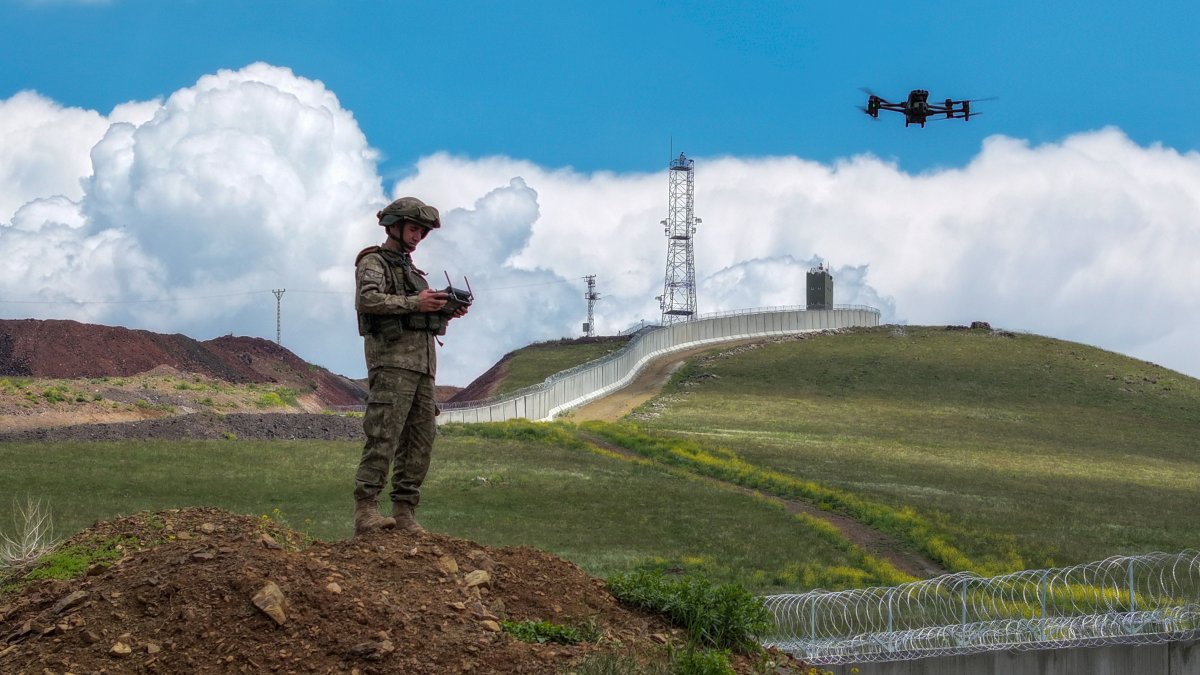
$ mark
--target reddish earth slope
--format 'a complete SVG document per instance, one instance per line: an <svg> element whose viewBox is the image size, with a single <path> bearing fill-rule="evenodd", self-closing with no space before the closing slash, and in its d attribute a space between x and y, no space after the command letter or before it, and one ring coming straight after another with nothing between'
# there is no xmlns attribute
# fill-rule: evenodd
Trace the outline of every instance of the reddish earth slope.
<svg viewBox="0 0 1200 675"><path fill-rule="evenodd" d="M165 365L180 371L203 375L234 383L276 383L304 391L312 391L327 406L359 405L365 401L365 392L361 386L346 378L309 364L282 346L260 338L227 336L201 342L181 334L162 334L119 327L87 324L69 320L25 320L0 320L0 375L42 378L76 378L127 377Z"/></svg>

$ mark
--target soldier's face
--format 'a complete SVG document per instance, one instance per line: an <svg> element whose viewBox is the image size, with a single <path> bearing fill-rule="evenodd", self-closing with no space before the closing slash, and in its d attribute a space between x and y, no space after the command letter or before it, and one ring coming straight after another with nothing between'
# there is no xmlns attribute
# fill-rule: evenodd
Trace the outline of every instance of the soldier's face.
<svg viewBox="0 0 1200 675"><path fill-rule="evenodd" d="M426 228L411 221L404 221L402 228L402 239L409 252L414 251L423 239L427 232Z"/></svg>

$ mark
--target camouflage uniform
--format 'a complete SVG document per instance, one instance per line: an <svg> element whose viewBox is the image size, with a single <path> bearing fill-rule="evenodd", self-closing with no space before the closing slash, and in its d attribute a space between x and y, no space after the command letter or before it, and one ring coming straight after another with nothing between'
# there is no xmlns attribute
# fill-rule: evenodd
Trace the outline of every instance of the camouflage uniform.
<svg viewBox="0 0 1200 675"><path fill-rule="evenodd" d="M360 253L356 265L356 305L368 369L369 395L363 426L367 438L356 475L355 500L375 500L386 484L388 469L392 463L392 502L415 508L420 501L420 488L428 470L436 431L434 385L436 369L435 335L445 333L445 317L437 313L419 313L416 293L428 287L423 272L414 267L408 254L372 246Z"/></svg>

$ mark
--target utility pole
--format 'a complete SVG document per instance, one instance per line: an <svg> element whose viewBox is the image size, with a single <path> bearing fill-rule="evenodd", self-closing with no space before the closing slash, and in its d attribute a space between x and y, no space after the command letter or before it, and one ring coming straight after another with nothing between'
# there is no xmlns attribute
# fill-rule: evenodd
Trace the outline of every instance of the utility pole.
<svg viewBox="0 0 1200 675"><path fill-rule="evenodd" d="M669 166L669 204L668 217L661 222L668 241L667 258L663 293L660 297L661 321L664 325L691 320L696 314L696 293L693 240L696 229L695 225L703 221L694 217L694 162L681 152L678 158L672 159Z"/></svg>
<svg viewBox="0 0 1200 675"><path fill-rule="evenodd" d="M595 283L596 275L588 275L583 278L587 281L587 291L584 297L588 301L587 318L587 322L583 324L583 330L585 337L595 337L594 311L594 303L601 298L600 294L595 291Z"/></svg>
<svg viewBox="0 0 1200 675"><path fill-rule="evenodd" d="M276 306L276 322L277 326L276 335L276 340L277 344L281 345L281 298L286 289L272 289L277 301Z"/></svg>

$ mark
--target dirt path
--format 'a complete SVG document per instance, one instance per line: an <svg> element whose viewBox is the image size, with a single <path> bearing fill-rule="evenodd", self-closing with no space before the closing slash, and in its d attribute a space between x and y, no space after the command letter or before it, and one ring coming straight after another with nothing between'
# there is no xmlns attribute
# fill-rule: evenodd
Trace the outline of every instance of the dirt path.
<svg viewBox="0 0 1200 675"><path fill-rule="evenodd" d="M782 505L792 514L803 513L831 524L856 546L873 556L883 559L896 568L917 578L927 578L947 573L938 563L907 547L890 535L880 532L849 517L820 509L806 502L780 498L716 479L703 478L712 484L751 495L756 495ZM706 345L670 354L649 363L633 382L619 391L571 411L566 417L575 422L594 420L615 422L658 394L676 371L688 360L707 351L720 350L763 340L757 338ZM587 435L588 440L601 447L631 458L638 455L595 436Z"/></svg>
<svg viewBox="0 0 1200 675"><path fill-rule="evenodd" d="M564 417L576 422L596 420L601 421L617 421L658 394L676 371L688 360L705 352L726 349L744 344L763 341L764 338L752 338L705 345L668 354L650 362L629 385L607 396L570 411Z"/></svg>
<svg viewBox="0 0 1200 675"><path fill-rule="evenodd" d="M947 570L931 559L907 547L892 536L874 529L847 516L823 510L807 502L784 498L716 479L693 474L697 478L722 489L732 490L748 495L758 497L783 506L792 514L804 514L824 521L833 526L854 545L873 556L884 560L900 571L920 579L929 578L947 573ZM604 449L632 459L642 456L593 434L583 434L586 440Z"/></svg>

